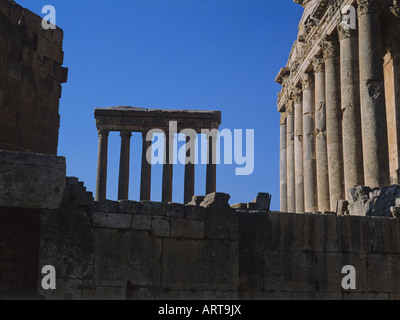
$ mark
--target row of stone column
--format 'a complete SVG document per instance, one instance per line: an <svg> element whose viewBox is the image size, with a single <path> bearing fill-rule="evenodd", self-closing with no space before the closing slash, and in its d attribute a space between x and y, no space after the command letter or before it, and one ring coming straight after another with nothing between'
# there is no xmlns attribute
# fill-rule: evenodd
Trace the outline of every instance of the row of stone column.
<svg viewBox="0 0 400 320"><path fill-rule="evenodd" d="M281 119L281 211L297 212L336 211L337 200L348 199L347 190L356 185L364 185L375 187L389 185L389 166L387 133L381 39L379 18L374 1L358 1L358 32L338 26L338 34L326 37L322 47L323 55L316 56L312 64L312 71L305 73L301 81L301 86L292 88L290 100L286 105L285 113Z"/></svg>
<svg viewBox="0 0 400 320"><path fill-rule="evenodd" d="M96 201L106 200L107 171L108 159L108 144L109 130L98 130L99 140L98 159L96 189ZM132 131L123 131L120 133L121 139L121 148L119 172L118 195L118 200L128 200L129 188L130 146ZM147 132L142 132L142 154L140 196L141 201L151 201L151 170L152 166L150 160L151 153L148 153L153 142L147 140ZM162 202L172 202L173 180L173 164L171 160L173 148L173 140L166 132L165 137L164 159L166 160L163 166L162 189ZM186 146L187 150L186 156L189 160L185 166L184 191L184 204L191 201L195 192L195 158L194 149L195 140L188 137ZM216 141L211 135L208 139L208 160L206 178L206 194L216 192Z"/></svg>

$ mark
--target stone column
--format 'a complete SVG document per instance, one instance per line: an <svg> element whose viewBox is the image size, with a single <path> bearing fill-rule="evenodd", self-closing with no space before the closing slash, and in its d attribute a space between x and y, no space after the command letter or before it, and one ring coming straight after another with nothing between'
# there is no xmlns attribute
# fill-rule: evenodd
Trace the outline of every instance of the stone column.
<svg viewBox="0 0 400 320"><path fill-rule="evenodd" d="M208 158L206 176L206 195L216 192L216 147L217 137L216 132L213 131L215 130L210 130L210 134L207 138L208 144Z"/></svg>
<svg viewBox="0 0 400 320"><path fill-rule="evenodd" d="M370 187L375 187L384 186L389 184L389 165L388 152L387 129L383 68L383 54L381 44L381 37L380 22L378 12L378 5L382 1L372 0L357 0L358 6L359 53L360 67L360 81L361 113L363 144L363 152L365 184Z"/></svg>
<svg viewBox="0 0 400 320"><path fill-rule="evenodd" d="M325 70L326 102L327 143L328 161L329 186L330 196L330 205L331 211L336 211L337 201L345 199L344 186L343 152L342 137L342 128L341 99L340 76L339 45L337 38L334 36L328 36L325 40L324 44Z"/></svg>
<svg viewBox="0 0 400 320"><path fill-rule="evenodd" d="M129 178L130 156L130 140L132 135L131 131L124 131L120 132L121 140L120 162L119 177L118 200L128 200L129 194Z"/></svg>
<svg viewBox="0 0 400 320"><path fill-rule="evenodd" d="M173 177L173 165L172 161L173 147L173 142L174 136L170 137L169 133L165 133L165 144L164 159L163 172L162 195L162 202L172 202Z"/></svg>
<svg viewBox="0 0 400 320"><path fill-rule="evenodd" d="M313 62L315 77L315 125L316 147L316 164L317 178L318 200L318 210L322 212L329 211L331 209L329 193L328 159L327 148L326 112L325 81L325 69L324 60L321 56L317 56Z"/></svg>
<svg viewBox="0 0 400 320"><path fill-rule="evenodd" d="M316 181L316 165L314 125L315 97L313 75L309 73L305 73L302 79L303 101L303 146L304 151L303 155L304 169L304 188L305 210L307 212L318 212L317 186Z"/></svg>
<svg viewBox="0 0 400 320"><path fill-rule="evenodd" d="M294 101L294 135L295 133L294 141L295 151L294 155L295 161L295 188L296 210L297 213L304 213L304 188L303 157L303 112L302 97L302 93L301 89L296 87L292 92Z"/></svg>
<svg viewBox="0 0 400 320"><path fill-rule="evenodd" d="M184 204L189 203L192 199L195 193L195 153L194 155L195 149L195 138L187 136L186 139L186 155L185 172L184 195Z"/></svg>
<svg viewBox="0 0 400 320"><path fill-rule="evenodd" d="M108 148L108 144L109 130L98 130L99 139L98 158L97 174L96 187L96 192L95 201L101 201L106 199L106 195L107 173L107 162Z"/></svg>
<svg viewBox="0 0 400 320"><path fill-rule="evenodd" d="M147 151L151 151L152 141L153 140L147 141L147 132L142 132L142 152L141 175L140 201L151 201L151 167L152 169L151 162L151 152Z"/></svg>
<svg viewBox="0 0 400 320"><path fill-rule="evenodd" d="M345 29L339 25L338 29L340 45L340 64L341 86L341 108L343 117L342 122L343 156L345 192L346 200L350 200L350 195L349 190L356 185L364 185L363 155L361 127L359 76L358 41L358 37L355 30Z"/></svg>
<svg viewBox="0 0 400 320"><path fill-rule="evenodd" d="M282 112L281 114L280 127L280 208L281 212L287 212L287 150L287 146L286 117L287 119L286 113Z"/></svg>
<svg viewBox="0 0 400 320"><path fill-rule="evenodd" d="M295 161L294 132L294 118L293 101L288 101L286 106L287 116L287 211L291 213L296 213L296 204L295 181Z"/></svg>

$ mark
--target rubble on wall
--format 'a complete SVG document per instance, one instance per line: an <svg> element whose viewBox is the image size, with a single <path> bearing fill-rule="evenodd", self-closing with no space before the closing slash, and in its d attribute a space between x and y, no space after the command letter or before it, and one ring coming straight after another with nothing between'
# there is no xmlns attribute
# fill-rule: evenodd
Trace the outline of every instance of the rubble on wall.
<svg viewBox="0 0 400 320"><path fill-rule="evenodd" d="M376 188L372 189L364 186L356 186L349 190L350 201L339 201L338 204L337 213L341 215L365 216L370 217L387 217L391 218L393 217L400 218L400 185L393 185L380 188Z"/></svg>

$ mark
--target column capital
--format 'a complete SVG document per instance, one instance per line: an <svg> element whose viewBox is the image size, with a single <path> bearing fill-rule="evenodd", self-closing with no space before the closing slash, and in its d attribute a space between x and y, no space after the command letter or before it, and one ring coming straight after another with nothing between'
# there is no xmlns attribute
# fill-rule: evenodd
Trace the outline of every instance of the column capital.
<svg viewBox="0 0 400 320"><path fill-rule="evenodd" d="M332 36L327 36L324 40L322 46L324 54L324 58L327 59L335 58L335 57L339 56L339 44L337 38Z"/></svg>
<svg viewBox="0 0 400 320"><path fill-rule="evenodd" d="M106 137L107 139L109 135L109 133L110 131L105 129L98 129L98 134L100 138Z"/></svg>
<svg viewBox="0 0 400 320"><path fill-rule="evenodd" d="M378 11L381 7L381 0L357 0L357 8L358 16L364 15L367 14L372 14L380 12Z"/></svg>
<svg viewBox="0 0 400 320"><path fill-rule="evenodd" d="M309 72L306 73L305 72L301 78L302 88L303 91L306 90L312 89L314 84L314 80L313 73Z"/></svg>
<svg viewBox="0 0 400 320"><path fill-rule="evenodd" d="M348 28L344 28L342 24L340 22L337 27L338 35L339 37L339 41L341 41L345 39L348 39L355 36L356 34L356 30L354 29Z"/></svg>
<svg viewBox="0 0 400 320"><path fill-rule="evenodd" d="M125 131L121 131L120 134L121 138L124 139L130 139L132 135L132 132L131 131L123 130Z"/></svg>
<svg viewBox="0 0 400 320"><path fill-rule="evenodd" d="M287 115L287 113L285 112L281 112L280 126L281 125L286 125Z"/></svg>
<svg viewBox="0 0 400 320"><path fill-rule="evenodd" d="M292 87L290 95L291 99L293 99L295 104L303 103L302 102L302 89L298 87Z"/></svg>
<svg viewBox="0 0 400 320"><path fill-rule="evenodd" d="M319 73L324 71L325 67L325 60L322 55L317 55L312 62L314 70L315 73Z"/></svg>

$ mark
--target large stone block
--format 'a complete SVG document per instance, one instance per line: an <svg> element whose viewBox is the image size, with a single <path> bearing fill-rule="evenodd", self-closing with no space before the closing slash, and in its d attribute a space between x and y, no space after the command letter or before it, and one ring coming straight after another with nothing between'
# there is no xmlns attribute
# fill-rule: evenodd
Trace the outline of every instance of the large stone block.
<svg viewBox="0 0 400 320"><path fill-rule="evenodd" d="M100 213L93 213L93 226L101 228L118 229L131 229L132 225L132 215L130 214L108 213L104 213L98 212Z"/></svg>
<svg viewBox="0 0 400 320"><path fill-rule="evenodd" d="M95 232L94 253L95 251L94 276L94 284L97 286L111 286L115 287L126 286L128 278L128 254L130 243L130 232L126 232L122 233L118 230L106 229L97 229Z"/></svg>
<svg viewBox="0 0 400 320"><path fill-rule="evenodd" d="M171 226L171 237L181 238L194 239L204 239L204 221L198 221L186 219L178 219L172 218L170 222Z"/></svg>
<svg viewBox="0 0 400 320"><path fill-rule="evenodd" d="M239 240L238 221L238 215L237 211L233 209L229 206L221 206L217 205L216 207L212 206L206 208L205 231L205 237L209 239L221 240L222 239Z"/></svg>
<svg viewBox="0 0 400 320"><path fill-rule="evenodd" d="M282 250L287 251L312 251L317 252L321 251L338 252L337 221L336 215L306 214L299 215L295 214L273 213L268 215L268 249L272 251L278 251Z"/></svg>
<svg viewBox="0 0 400 320"><path fill-rule="evenodd" d="M18 152L0 151L0 206L39 209L55 209L59 207L62 201L65 186L66 172L66 167L65 158L49 155L42 155Z"/></svg>
<svg viewBox="0 0 400 320"><path fill-rule="evenodd" d="M162 243L162 239L150 237L148 232L144 231L132 231L130 238L128 254L128 274L130 283L135 286L161 286L161 263Z"/></svg>
<svg viewBox="0 0 400 320"><path fill-rule="evenodd" d="M84 211L72 210L56 210L54 211L46 211L41 213L41 219L40 256L39 265L53 265L56 269L58 277L66 279L85 279L93 277L94 245L94 236L89 215Z"/></svg>
<svg viewBox="0 0 400 320"><path fill-rule="evenodd" d="M371 223L372 225L372 218L365 217L349 216L341 216L337 217L338 225L339 251L347 253L370 253L373 245L372 230Z"/></svg>
<svg viewBox="0 0 400 320"><path fill-rule="evenodd" d="M400 293L400 255L396 254L367 254L368 268L368 277L367 281L368 285L368 292L387 293Z"/></svg>
<svg viewBox="0 0 400 320"><path fill-rule="evenodd" d="M162 280L164 288L181 290L228 291L232 290L236 291L238 287L238 242L226 240L221 241L205 240L164 239L163 248L163 271Z"/></svg>

